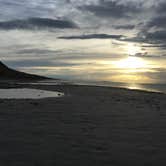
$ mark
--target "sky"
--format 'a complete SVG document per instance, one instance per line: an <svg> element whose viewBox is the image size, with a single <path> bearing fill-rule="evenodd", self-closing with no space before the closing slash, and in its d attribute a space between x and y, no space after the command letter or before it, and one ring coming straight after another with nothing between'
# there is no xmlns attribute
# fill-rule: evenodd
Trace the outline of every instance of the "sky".
<svg viewBox="0 0 166 166"><path fill-rule="evenodd" d="M0 59L11 66L21 70L51 76L64 78L75 77L89 79L87 77L96 79L101 78L104 80L114 80L121 72L122 77L122 70L127 70L121 62L121 67L117 62L124 58L124 63L131 63L135 65L137 69L132 68L132 74L131 80L141 81L146 82L166 82L162 77L165 76L166 48L166 1L164 0L112 0L25 0L0 0L0 34L1 38L0 45ZM143 57L141 61L137 59L133 60L129 59L125 62L125 57L129 55ZM133 72L139 68L139 77L135 78ZM123 78L118 78L114 81L125 80ZM130 77L131 75L127 75L126 79ZM142 69L145 71L141 73Z"/></svg>

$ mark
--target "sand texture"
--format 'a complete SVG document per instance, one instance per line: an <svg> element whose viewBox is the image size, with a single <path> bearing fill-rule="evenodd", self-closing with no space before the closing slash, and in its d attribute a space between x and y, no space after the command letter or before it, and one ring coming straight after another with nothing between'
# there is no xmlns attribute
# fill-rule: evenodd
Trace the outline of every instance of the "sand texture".
<svg viewBox="0 0 166 166"><path fill-rule="evenodd" d="M37 88L45 90L50 90L64 92L66 96L59 98L50 98L35 100L28 99L18 100L8 100L0 99L0 165L3 166L166 166L166 95L158 93L151 93L114 88L67 85L48 86L36 85L24 85L24 88Z"/></svg>

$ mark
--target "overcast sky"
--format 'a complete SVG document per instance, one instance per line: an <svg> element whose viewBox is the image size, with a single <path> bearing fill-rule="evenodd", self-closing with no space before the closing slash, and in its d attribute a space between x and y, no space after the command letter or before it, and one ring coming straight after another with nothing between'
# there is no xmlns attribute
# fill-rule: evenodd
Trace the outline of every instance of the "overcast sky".
<svg viewBox="0 0 166 166"><path fill-rule="evenodd" d="M46 0L48 1L42 0L0 0L0 29L3 30L24 29L24 30L37 28L40 30L51 28L65 29L70 28L76 29L76 28L80 29L80 34L75 38L83 38L82 35L87 31L93 33L91 38L96 38L94 34L99 33L105 34L105 36L107 39L112 37L106 35L114 35L115 39L117 35L124 35L123 40L137 42L142 42L152 44L156 44L152 47L165 47L166 33L166 4L165 0L146 0L148 1L140 0ZM91 30L85 30L87 29L92 29ZM85 36L86 40L88 38Z"/></svg>
<svg viewBox="0 0 166 166"><path fill-rule="evenodd" d="M46 0L14 0L0 0L0 20L3 22L0 24L0 28L3 29L3 24L2 23L14 21L13 26L10 24L8 28L7 25L4 29L13 28L19 27L19 22L17 23L18 19L25 20L29 18L45 18L52 19L52 21L57 20L65 21L77 25L80 29L85 28L94 28L109 29L109 30L113 29L125 31L137 31L141 33L144 33L144 37L146 37L146 41L151 38L151 42L155 42L163 41L163 35L165 34L166 20L166 4L165 0L146 0L148 1L140 0ZM40 26L40 23L33 21L34 24ZM63 26L59 28L65 28L65 22ZM45 26L49 26L46 21ZM162 40L161 37L161 32L162 34ZM158 39L156 41L152 40Z"/></svg>
<svg viewBox="0 0 166 166"><path fill-rule="evenodd" d="M129 47L135 47L136 52L148 56L161 56L165 57L166 41L166 0L81 0L0 0L0 31L1 41L0 45L1 53L1 60L12 61L12 65L16 64L16 67L20 60L22 65L29 66L42 65L44 64L50 66L55 59L54 65L61 66L68 66L73 65L73 60L71 64L66 60L80 59L95 59L99 57L106 58L109 56L120 56L128 54ZM78 65L81 61L77 61Z"/></svg>

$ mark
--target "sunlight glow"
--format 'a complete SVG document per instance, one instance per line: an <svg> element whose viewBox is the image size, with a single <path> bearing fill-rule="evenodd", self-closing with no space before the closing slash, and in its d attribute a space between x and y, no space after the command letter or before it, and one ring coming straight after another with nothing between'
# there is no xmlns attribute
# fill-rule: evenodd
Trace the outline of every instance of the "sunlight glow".
<svg viewBox="0 0 166 166"><path fill-rule="evenodd" d="M128 53L128 55L132 55L133 56L140 52L141 52L141 48L140 47L130 43L131 44L128 44L126 48Z"/></svg>
<svg viewBox="0 0 166 166"><path fill-rule="evenodd" d="M138 57L128 57L128 58L120 60L121 61L116 61L115 60L114 65L119 68L132 69L145 68L146 66L146 64L144 60Z"/></svg>
<svg viewBox="0 0 166 166"><path fill-rule="evenodd" d="M114 82L124 82L129 83L131 84L130 88L133 88L134 87L133 84L138 83L143 83L141 82L148 83L154 81L150 78L146 76L138 74L132 74L128 73L130 74L121 74L113 76L110 77L110 80Z"/></svg>
<svg viewBox="0 0 166 166"><path fill-rule="evenodd" d="M114 82L123 82L132 83L133 86L133 83L145 83L154 82L154 80L153 80L146 75L142 74L148 71L151 71L150 65L149 65L148 61L143 58L139 57L129 56L127 57L122 59L118 59L115 61L104 61L100 62L103 66L107 66L108 69L108 65L111 71L114 70L115 72L115 74L111 75L107 78L105 79L109 80L108 79Z"/></svg>

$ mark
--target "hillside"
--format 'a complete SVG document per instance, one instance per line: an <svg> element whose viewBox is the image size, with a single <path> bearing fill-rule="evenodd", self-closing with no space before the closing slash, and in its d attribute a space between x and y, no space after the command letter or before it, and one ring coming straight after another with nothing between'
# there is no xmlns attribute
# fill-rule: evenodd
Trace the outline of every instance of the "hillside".
<svg viewBox="0 0 166 166"><path fill-rule="evenodd" d="M32 74L30 74L14 70L8 67L0 61L0 80L6 79L15 80L24 80L22 81L27 80L35 80L50 79L46 77L45 77Z"/></svg>

